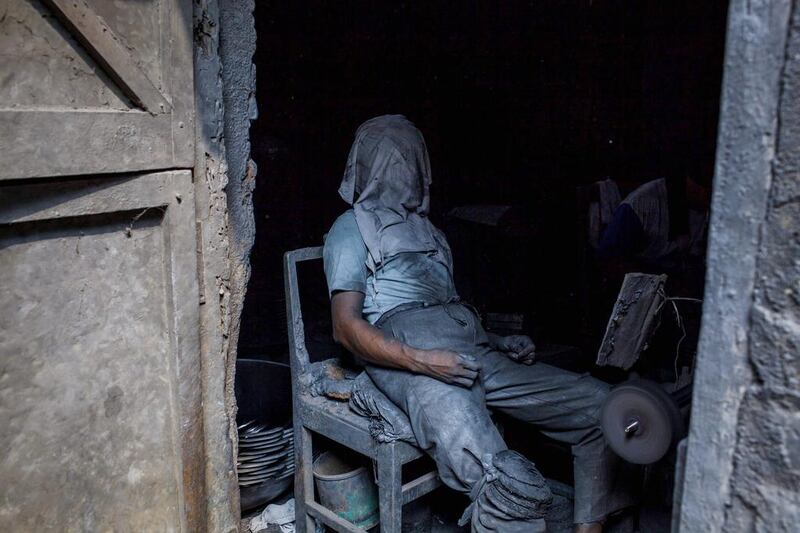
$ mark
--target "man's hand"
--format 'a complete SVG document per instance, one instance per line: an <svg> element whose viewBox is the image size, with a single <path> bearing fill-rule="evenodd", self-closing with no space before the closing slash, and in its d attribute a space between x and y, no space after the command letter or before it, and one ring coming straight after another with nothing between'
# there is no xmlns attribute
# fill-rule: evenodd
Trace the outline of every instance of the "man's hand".
<svg viewBox="0 0 800 533"><path fill-rule="evenodd" d="M420 350L415 358L416 363L414 371L437 379L446 383L459 385L467 388L471 387L478 375L480 365L475 357L446 350Z"/></svg>
<svg viewBox="0 0 800 533"><path fill-rule="evenodd" d="M501 337L497 336L492 339L497 349L507 354L508 357L519 363L530 365L535 362L535 345L530 337L523 335L510 335L512 336Z"/></svg>
<svg viewBox="0 0 800 533"><path fill-rule="evenodd" d="M342 345L351 352L374 364L394 368L399 368L426 375L444 382L466 387L471 387L478 374L480 366L475 357L446 350L426 350L414 348L394 338L370 324L362 318L364 294L356 291L341 291L333 294L332 301L333 334L335 341Z"/></svg>

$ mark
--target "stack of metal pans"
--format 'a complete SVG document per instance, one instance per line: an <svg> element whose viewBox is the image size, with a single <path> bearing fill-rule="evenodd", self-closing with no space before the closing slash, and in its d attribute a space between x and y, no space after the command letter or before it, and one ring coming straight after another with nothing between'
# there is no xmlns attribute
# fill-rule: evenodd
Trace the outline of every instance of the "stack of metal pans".
<svg viewBox="0 0 800 533"><path fill-rule="evenodd" d="M243 512L256 508L277 498L288 491L292 485L294 468L293 437L291 426L291 376L289 366L282 363L253 359L237 359L236 367L235 394L238 408L237 417L239 441L237 463L237 471L239 480L241 508Z"/></svg>
<svg viewBox="0 0 800 533"><path fill-rule="evenodd" d="M250 487L291 477L294 472L293 432L291 427L274 427L270 428L264 425L258 425L254 419L239 426L239 451L237 465L237 470L240 487Z"/></svg>

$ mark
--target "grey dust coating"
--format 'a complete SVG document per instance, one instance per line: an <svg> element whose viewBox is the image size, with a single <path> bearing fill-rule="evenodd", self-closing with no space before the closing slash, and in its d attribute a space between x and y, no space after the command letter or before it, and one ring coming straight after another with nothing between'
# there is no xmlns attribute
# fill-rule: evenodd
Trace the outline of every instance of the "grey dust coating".
<svg viewBox="0 0 800 533"><path fill-rule="evenodd" d="M41 528L234 531L238 528L239 508L234 459L236 440L233 376L240 313L248 271L252 210L248 200L256 169L249 162L248 124L254 114L252 56L255 45L251 0L152 0L145 2L10 0L0 3L0 37L5 59L0 65L0 178L2 185L3 246L0 259L6 271L3 320L0 418L10 431L3 434L2 478L19 482L2 486L0 529L37 530ZM236 136L224 132L231 127L240 129ZM230 65L223 74L222 55Z"/></svg>
<svg viewBox="0 0 800 533"><path fill-rule="evenodd" d="M0 466L0 479L14 481L0 484L0 531L49 529L80 530L126 529L147 530L192 527L191 491L203 486L201 399L193 196L190 172L176 171L148 175L7 186L0 189L0 261L6 289L0 292L3 370L0 379L0 445L4 451Z"/></svg>
<svg viewBox="0 0 800 533"><path fill-rule="evenodd" d="M800 2L785 0L734 0L730 5L708 257L705 300L694 390L694 399L679 525L681 532L756 531L795 532L800 521L800 366L797 359L800 352L800 239L800 181L797 177L800 166Z"/></svg>

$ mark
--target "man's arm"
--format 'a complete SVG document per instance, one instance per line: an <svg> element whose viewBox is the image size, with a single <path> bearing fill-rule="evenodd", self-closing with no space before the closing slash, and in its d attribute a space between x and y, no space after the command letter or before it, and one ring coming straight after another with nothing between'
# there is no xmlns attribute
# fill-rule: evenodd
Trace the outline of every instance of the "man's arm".
<svg viewBox="0 0 800 533"><path fill-rule="evenodd" d="M351 352L376 365L398 368L429 376L444 382L470 387L477 377L480 366L474 357L447 350L423 350L414 348L386 334L365 320L362 315L364 298L364 294L356 291L341 291L333 294L332 301L333 334L335 341L343 346Z"/></svg>

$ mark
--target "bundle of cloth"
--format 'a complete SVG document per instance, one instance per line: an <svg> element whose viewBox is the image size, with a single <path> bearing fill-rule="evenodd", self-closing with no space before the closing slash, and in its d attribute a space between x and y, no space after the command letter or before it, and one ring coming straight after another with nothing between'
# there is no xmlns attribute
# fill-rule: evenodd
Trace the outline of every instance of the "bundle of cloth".
<svg viewBox="0 0 800 533"><path fill-rule="evenodd" d="M347 401L350 409L355 413L368 419L370 434L376 442L387 443L400 440L415 444L416 442L407 416L376 387L368 375L362 371L355 371L345 368L338 359L330 359L311 364L309 390L313 396L323 396L340 401Z"/></svg>
<svg viewBox="0 0 800 533"><path fill-rule="evenodd" d="M459 522L462 526L471 521L472 531L476 533L501 532L516 533L537 533L546 531L545 516L553 500L552 493L548 485L533 463L515 451L503 450L494 455L486 454L481 461L484 472L482 479L473 487L471 494L472 504L466 509Z"/></svg>

